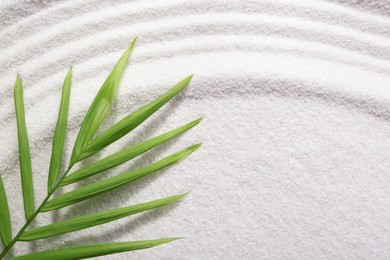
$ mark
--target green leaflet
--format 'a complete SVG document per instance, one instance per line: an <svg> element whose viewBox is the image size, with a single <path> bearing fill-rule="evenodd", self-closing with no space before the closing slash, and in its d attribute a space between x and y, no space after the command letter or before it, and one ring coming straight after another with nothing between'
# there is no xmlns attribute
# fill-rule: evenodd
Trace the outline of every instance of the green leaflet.
<svg viewBox="0 0 390 260"><path fill-rule="evenodd" d="M88 258L111 254L137 250L150 248L156 246L167 243L171 242L179 238L167 238L165 239L151 240L141 241L121 242L89 245L78 246L47 251L20 256L12 258L10 259L17 260L72 260Z"/></svg>
<svg viewBox="0 0 390 260"><path fill-rule="evenodd" d="M0 178L0 235L4 246L7 246L12 239L12 230L10 216L7 198L4 187L1 175Z"/></svg>
<svg viewBox="0 0 390 260"><path fill-rule="evenodd" d="M48 194L52 190L58 179L60 172L63 150L65 140L67 124L69 106L70 100L71 87L72 75L72 68L70 68L67 74L63 85L61 101L58 116L56 127L53 140L52 149L48 179Z"/></svg>
<svg viewBox="0 0 390 260"><path fill-rule="evenodd" d="M79 230L99 225L145 211L153 209L167 205L181 198L188 193L178 195L165 198L144 203L127 207L110 210L71 219L66 221L48 225L40 227L30 230L26 232L21 236L19 240L24 241L30 241L54 236Z"/></svg>
<svg viewBox="0 0 390 260"><path fill-rule="evenodd" d="M18 74L16 81L14 91L14 98L16 111L18 134L19 151L20 167L22 184L22 188L24 204L25 215L26 219L30 218L34 211L34 197L33 184L31 163L30 152L28 137L25 120L24 103L22 81Z"/></svg>
<svg viewBox="0 0 390 260"><path fill-rule="evenodd" d="M79 156L82 154L88 143L93 137L95 133L101 124L115 99L120 81L122 77L123 72L125 68L136 41L135 38L131 44L122 56L102 86L91 105L88 111L80 128L73 150L71 158L70 166L79 161Z"/></svg>
<svg viewBox="0 0 390 260"><path fill-rule="evenodd" d="M127 148L120 151L116 153L91 164L69 175L64 178L60 185L62 186L70 184L89 177L123 163L136 157L157 146L174 138L190 129L198 124L201 120L201 118L180 127L176 129L151 139Z"/></svg>
<svg viewBox="0 0 390 260"><path fill-rule="evenodd" d="M169 90L164 94L130 114L108 129L99 136L89 143L84 153L80 156L80 160L84 159L91 156L99 151L122 137L134 129L138 126L153 114L175 96L189 84L192 78L192 74L178 83Z"/></svg>
<svg viewBox="0 0 390 260"><path fill-rule="evenodd" d="M175 163L184 158L199 148L201 144L196 144L198 145L191 146L181 151L171 155L161 160L142 168L115 176L107 179L90 184L61 195L50 200L46 204L42 209L43 212L45 212L61 208L75 203L80 202L93 197L109 191L152 173Z"/></svg>

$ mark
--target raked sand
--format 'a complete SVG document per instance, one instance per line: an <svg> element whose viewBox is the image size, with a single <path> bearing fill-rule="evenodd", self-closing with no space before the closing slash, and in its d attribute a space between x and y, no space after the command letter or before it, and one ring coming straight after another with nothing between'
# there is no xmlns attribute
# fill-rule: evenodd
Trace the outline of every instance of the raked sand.
<svg viewBox="0 0 390 260"><path fill-rule="evenodd" d="M12 212L13 230L18 230L24 222L18 161L16 127L12 91L16 73L21 73L25 87L26 113L33 163L36 204L45 197L52 137L57 115L63 78L69 66L73 65L73 83L66 150L67 161L81 121L91 101L118 58L136 35L139 39L121 85L117 101L101 129L106 128L136 108L158 96L185 76L194 73L194 79L188 89L139 128L95 157L91 161L200 117L205 117L199 126L177 139L109 172L105 172L81 185L142 166L191 144L203 142L202 148L183 162L160 173L110 193L57 212L39 215L37 225L107 209L125 206L191 190L186 199L167 208L127 218L101 226L29 244L18 243L14 255L45 249L90 243L181 237L185 239L153 249L121 255L112 255L104 259L390 259L390 22L388 5L379 0L361 1L272 1L268 0L190 1L186 0L116 1L91 0L83 1L2 1L0 8L0 170L5 182Z"/></svg>

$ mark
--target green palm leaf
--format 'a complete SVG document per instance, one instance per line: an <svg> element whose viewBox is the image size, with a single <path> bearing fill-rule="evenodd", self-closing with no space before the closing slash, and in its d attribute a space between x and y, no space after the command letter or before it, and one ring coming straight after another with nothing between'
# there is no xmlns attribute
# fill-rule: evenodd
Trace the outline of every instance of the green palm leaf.
<svg viewBox="0 0 390 260"><path fill-rule="evenodd" d="M74 204L99 195L109 191L145 176L149 174L171 165L177 162L186 157L200 147L200 144L196 144L198 145L191 146L181 151L171 155L161 160L142 168L115 176L110 178L87 185L67 193L65 193L47 202L45 206L42 209L43 212L54 210Z"/></svg>
<svg viewBox="0 0 390 260"><path fill-rule="evenodd" d="M16 111L18 134L19 151L20 167L22 184L22 188L24 204L25 215L26 219L30 218L34 211L34 197L33 184L30 151L25 119L24 104L22 80L18 74L16 81L14 91L14 98Z"/></svg>
<svg viewBox="0 0 390 260"><path fill-rule="evenodd" d="M88 143L93 137L95 133L101 124L107 113L111 107L115 99L120 81L122 77L123 72L125 68L136 41L135 38L131 44L122 56L102 86L91 105L86 115L82 124L73 149L70 165L72 165L78 161L79 161L79 156L82 154Z"/></svg>
<svg viewBox="0 0 390 260"><path fill-rule="evenodd" d="M63 86L61 102L58 115L57 123L54 135L53 141L51 158L49 171L48 182L48 192L50 193L57 181L60 173L61 162L62 158L64 144L65 140L67 124L68 114L70 98L71 87L72 75L72 68L70 68L66 76Z"/></svg>
<svg viewBox="0 0 390 260"><path fill-rule="evenodd" d="M124 252L145 249L160 245L171 242L179 238L165 238L167 239L152 240L140 241L122 242L99 244L79 246L59 249L15 257L10 259L17 260L54 260L52 259L61 260L74 260L94 257Z"/></svg>
<svg viewBox="0 0 390 260"><path fill-rule="evenodd" d="M178 200L188 193L178 195L165 198L144 203L132 206L110 210L88 215L75 218L65 221L40 227L27 231L21 236L19 240L24 241L30 241L54 236L79 230L99 225L135 214L167 205Z"/></svg>
<svg viewBox="0 0 390 260"><path fill-rule="evenodd" d="M114 167L138 156L184 133L199 123L201 119L196 120L171 131L124 149L107 157L97 161L72 173L72 167L77 163L96 153L126 135L141 124L180 92L190 83L192 76L185 78L170 89L164 94L133 112L106 130L100 135L95 137L96 132L105 118L115 99L121 78L136 41L135 38L117 63L103 84L88 110L79 130L73 149L68 167L64 173L60 172L66 136L71 89L72 73L70 68L63 83L62 94L55 131L53 137L52 149L48 179L48 193L35 211L34 202L34 194L30 151L25 119L23 91L22 81L18 74L15 84L14 95L16 113L21 177L24 207L26 222L13 237L9 209L6 194L1 176L0 177L0 236L4 246L0 254L0 260L4 258L17 242L23 241L27 242L76 231L114 221L135 214L167 205L181 198L186 194L177 195L122 208L107 210L27 230L38 215L43 212L54 210L74 204L105 193L174 164L183 159L199 148L200 144L191 146L144 167L117 175L73 190L53 198L53 194L62 186L73 183ZM46 251L15 257L10 259L81 259L147 248L174 241L175 237L165 239L112 243L78 246Z"/></svg>
<svg viewBox="0 0 390 260"><path fill-rule="evenodd" d="M153 114L160 108L175 96L189 84L192 78L192 74L178 83L169 90L164 94L153 101L144 106L127 116L111 127L105 131L99 136L92 141L88 145L84 153L80 157L80 159L84 159L91 156L99 151L122 137L134 129L138 126Z"/></svg>
<svg viewBox="0 0 390 260"><path fill-rule="evenodd" d="M7 246L12 239L12 230L10 216L7 197L5 191L5 189L3 183L2 177L0 175L0 235L4 246Z"/></svg>
<svg viewBox="0 0 390 260"><path fill-rule="evenodd" d="M141 143L135 145L120 151L112 155L100 160L73 173L65 177L63 181L61 182L61 186L70 184L89 177L94 175L98 173L109 169L123 163L136 157L157 146L170 140L187 131L198 124L202 119L198 119L176 129Z"/></svg>

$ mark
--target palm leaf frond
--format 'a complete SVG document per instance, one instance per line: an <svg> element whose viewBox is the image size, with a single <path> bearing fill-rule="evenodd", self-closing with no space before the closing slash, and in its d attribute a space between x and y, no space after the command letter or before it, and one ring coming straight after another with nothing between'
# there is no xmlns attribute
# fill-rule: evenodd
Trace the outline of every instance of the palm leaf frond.
<svg viewBox="0 0 390 260"><path fill-rule="evenodd" d="M29 144L27 131L26 127L24 105L22 78L18 75L15 83L14 94L15 107L16 111L18 134L19 154L23 196L24 204L25 216L27 220L34 212L34 196L33 183L31 161Z"/></svg>
<svg viewBox="0 0 390 260"><path fill-rule="evenodd" d="M158 136L131 146L104 158L72 172L73 166L100 151L104 148L123 137L141 124L181 91L190 83L192 76L187 77L175 85L164 94L125 117L117 123L110 127L99 136L95 137L96 133L111 107L115 99L121 78L135 43L135 39L121 57L101 87L88 110L79 130L71 155L67 170L61 174L62 160L66 135L71 88L72 70L68 72L64 81L56 126L54 133L48 180L48 194L39 206L35 210L34 203L33 180L29 145L25 119L24 103L22 82L21 78L17 76L14 93L18 133L19 152L25 217L26 222L13 238L12 234L11 221L7 198L1 176L0 177L0 236L4 246L3 250L0 254L0 260L10 251L16 243L22 241L27 242L59 235L100 225L142 212L165 206L182 198L185 194L178 195L121 208L102 211L34 228L28 228L38 214L62 208L88 199L103 194L174 164L183 159L199 148L200 144L191 146L146 166L95 182L69 191L63 194L55 196L57 188L79 181L115 167L175 138L197 125L201 118ZM148 248L173 241L175 238L164 239L85 245L46 251L15 257L11 259L80 259Z"/></svg>

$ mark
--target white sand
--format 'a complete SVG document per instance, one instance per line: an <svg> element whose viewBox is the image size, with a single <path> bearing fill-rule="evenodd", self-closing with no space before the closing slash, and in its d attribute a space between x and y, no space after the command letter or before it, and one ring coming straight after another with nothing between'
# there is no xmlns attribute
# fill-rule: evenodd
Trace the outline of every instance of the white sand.
<svg viewBox="0 0 390 260"><path fill-rule="evenodd" d="M30 244L19 243L14 254L78 244L184 236L186 239L156 248L122 255L113 255L104 259L270 259L390 259L390 20L388 11L381 0L362 1L355 4L299 0L267 1L190 1L186 0L114 1L93 0L83 1L21 1L6 1L0 5L0 133L0 170L5 182L10 202L14 231L24 223L20 186L15 118L12 91L16 73L20 72L24 80L28 128L33 159L34 179L37 205L45 196L52 135L56 120L62 82L69 65L74 65L74 73L67 150L67 159L79 125L92 99L120 55L134 37L140 38L120 89L118 100L103 127L107 127L140 105L160 95L170 86L189 74L195 73L194 80L188 89L137 130L96 157L107 155L121 148L163 132L202 116L205 120L195 129L174 141L114 170L91 179L91 181L144 165L193 143L204 142L203 147L188 159L164 172L113 192L60 211L39 215L40 224L111 208L124 206L190 190L190 196L174 206L59 237Z"/></svg>

